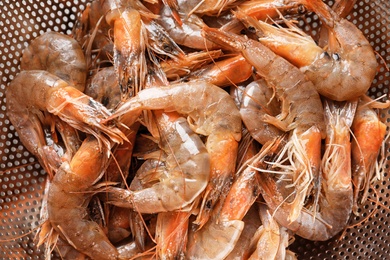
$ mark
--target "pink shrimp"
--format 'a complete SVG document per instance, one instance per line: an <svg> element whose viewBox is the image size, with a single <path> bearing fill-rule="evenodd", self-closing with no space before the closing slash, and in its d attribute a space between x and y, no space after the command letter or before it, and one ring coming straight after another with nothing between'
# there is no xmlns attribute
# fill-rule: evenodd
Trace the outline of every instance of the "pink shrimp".
<svg viewBox="0 0 390 260"><path fill-rule="evenodd" d="M357 214L358 210L358 201L359 193L363 190L361 197L360 203L364 203L367 198L369 186L374 177L375 167L380 150L385 138L386 132L386 125L382 122L380 120L374 108L385 108L389 107L389 103L382 104L378 102L372 102L368 97L362 97L359 102L355 118L352 125L352 131L354 136L352 144L352 157L354 189L354 213Z"/></svg>
<svg viewBox="0 0 390 260"><path fill-rule="evenodd" d="M348 102L344 104L336 104L331 101L326 101L325 105L326 119L328 121L326 147L322 161L323 179L322 188L319 200L319 211L317 212L316 205L311 205L313 212L308 209L309 205L301 211L298 217L294 221L288 220L292 205L285 203L286 198L283 193L286 181L280 179L277 183L266 170L262 173L262 177L259 179L263 197L276 220L283 226L289 229L298 235L307 239L324 241L329 239L346 227L352 210L352 205L351 160L350 126L352 123L356 107L356 102Z"/></svg>
<svg viewBox="0 0 390 260"><path fill-rule="evenodd" d="M304 4L309 9L317 14L325 27L329 31L328 42L326 50L320 47L309 37L290 23L287 23L294 31L275 27L261 21L257 21L238 12L235 14L245 23L259 30L260 42L267 46L280 55L297 65L314 84L319 93L331 99L339 101L346 100L352 100L366 93L375 77L378 64L372 47L361 31L352 23L340 17L328 6L320 0L296 0L296 2Z"/></svg>
<svg viewBox="0 0 390 260"><path fill-rule="evenodd" d="M191 127L197 133L207 136L206 146L207 150L210 155L210 181L205 191L201 209L202 219L199 223L204 223L208 220L209 215L216 204L221 193L230 186L230 181L235 170L235 162L237 154L238 141L241 139L241 119L236 105L227 92L209 83L201 81L175 84L167 87L157 87L145 89L141 91L137 95L121 105L113 115L107 120L112 119L124 114L142 110L158 110L175 111L183 115L187 116L187 120ZM165 201L161 198L159 205L155 208L154 212L163 211L167 210L168 205L164 206ZM142 205L136 205L138 209L144 208L148 213L152 208L144 204ZM202 168L206 167L204 162L200 162L196 168ZM172 209L177 208L179 205L168 207ZM203 181L196 183L203 183L204 177L199 176ZM197 170L194 172L204 172L204 170ZM193 178L198 178L194 173ZM128 198L135 203L133 198ZM164 195L164 191L158 193ZM190 203L187 200L185 204ZM186 190L190 193L189 188Z"/></svg>
<svg viewBox="0 0 390 260"><path fill-rule="evenodd" d="M7 113L9 118L19 135L22 142L29 151L37 157L42 166L44 166L48 173L52 173L53 168L47 165L47 159L41 150L46 144L41 123L43 113L50 113L56 115L67 124L81 131L95 135L105 145L109 146L109 140L100 134L105 132L109 139L119 143L126 139L122 132L114 126L101 125L101 121L111 114L104 106L95 101L61 79L45 71L32 70L20 72L9 85L6 91L7 103Z"/></svg>
<svg viewBox="0 0 390 260"><path fill-rule="evenodd" d="M325 126L323 120L323 110L321 101L319 95L312 84L300 70L276 54L259 42L237 35L210 28L204 27L204 33L207 38L216 42L225 48L239 52L245 57L247 61L255 67L257 74L264 78L268 85L274 87L276 98L280 100L281 104L281 112L276 116L267 115L263 120L267 123L274 125L278 128L286 132L290 131L290 137L283 149L289 161L293 168L291 172L295 188L295 195L293 204L295 205L290 212L290 220L297 218L305 200L306 195L310 190L313 179L318 179L320 167L320 148L322 136L325 136Z"/></svg>

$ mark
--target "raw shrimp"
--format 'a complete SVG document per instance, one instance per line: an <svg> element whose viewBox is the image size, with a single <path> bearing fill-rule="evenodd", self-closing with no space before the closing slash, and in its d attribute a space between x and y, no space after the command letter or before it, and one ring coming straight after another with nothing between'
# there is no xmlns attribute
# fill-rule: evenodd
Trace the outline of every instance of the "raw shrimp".
<svg viewBox="0 0 390 260"><path fill-rule="evenodd" d="M122 99L124 100L134 95L143 87L144 79L147 70L145 54L147 41L147 34L145 26L141 16L142 14L153 18L153 14L146 9L139 1L133 1L103 0L101 4L107 23L113 28L114 46L114 66L118 76L118 80L122 95Z"/></svg>
<svg viewBox="0 0 390 260"><path fill-rule="evenodd" d="M347 102L343 104L337 104L329 100L325 102L325 112L327 124L327 131L326 146L322 161L322 188L318 203L319 209L317 213L317 205L311 205L313 212L309 209L305 208L302 209L297 219L290 221L288 217L291 210L291 205L285 202L283 190L286 183L283 179L276 182L269 173L265 173L269 170L263 170L261 179L259 177L263 197L276 220L283 226L289 229L298 235L306 239L324 241L329 239L345 228L348 222L352 209L353 198L352 193L351 170L351 153L350 130L349 128L352 123L356 106L356 102Z"/></svg>
<svg viewBox="0 0 390 260"><path fill-rule="evenodd" d="M113 246L97 223L87 219L87 208L91 193L88 193L94 183L100 179L107 165L109 157L107 156L109 147L100 147L99 142L96 138L90 136L85 139L80 148L70 162L64 162L58 170L50 186L48 194L48 212L49 220L53 228L68 242L79 251L96 260L118 259L118 250Z"/></svg>
<svg viewBox="0 0 390 260"><path fill-rule="evenodd" d="M57 76L67 82L79 91L84 91L87 73L87 68L83 50L76 40L66 35L56 32L47 32L34 39L24 51L20 66L21 70L45 70Z"/></svg>
<svg viewBox="0 0 390 260"><path fill-rule="evenodd" d="M352 147L353 181L355 186L354 191L354 204L353 209L355 214L357 214L358 208L358 201L359 193L363 190L360 203L364 203L367 198L370 183L374 177L376 163L378 155L386 134L386 125L382 122L380 120L374 108L388 108L390 103L381 104L378 102L372 102L368 97L362 97L359 102L355 117L352 126L352 130L354 137L352 143Z"/></svg>
<svg viewBox="0 0 390 260"><path fill-rule="evenodd" d="M204 224L207 220L218 199L221 192L227 190L230 185L230 181L235 170L235 164L237 153L238 142L241 137L241 119L236 105L227 92L211 84L201 81L175 84L167 87L158 87L146 89L142 91L135 97L130 99L118 108L111 118L114 118L126 113L132 113L135 111L144 109L151 110L163 109L167 111L174 111L187 116L187 120L194 131L207 137L206 147L210 157L211 168L210 181L204 195L202 205L200 223ZM196 167L203 167L204 163L202 162Z"/></svg>
<svg viewBox="0 0 390 260"><path fill-rule="evenodd" d="M366 93L375 77L378 64L372 47L361 31L352 23L340 17L328 6L320 0L296 0L318 15L324 26L329 32L326 50L319 47L312 39L290 23L287 23L294 32L288 30L275 27L261 21L257 21L238 12L236 14L243 22L259 30L260 38L259 40L274 51L299 67L314 84L319 93L331 99L339 101L348 100L352 100Z"/></svg>
<svg viewBox="0 0 390 260"><path fill-rule="evenodd" d="M268 85L275 89L275 96L281 103L281 112L276 116L267 115L264 122L274 125L285 132L290 131L290 137L284 149L288 151L288 156L290 164L294 166L292 173L292 177L295 187L295 196L293 204L295 205L290 212L290 220L297 218L302 207L307 193L309 192L313 179L315 180L319 178L320 163L321 139L325 134L325 127L323 117L323 108L319 95L312 84L300 70L270 50L259 42L229 33L210 28L205 27L204 32L206 37L226 48L241 52L248 62L255 67L257 74L264 78Z"/></svg>
<svg viewBox="0 0 390 260"><path fill-rule="evenodd" d="M259 188L258 171L252 167L260 167L264 164L265 154L269 153L268 149L272 146L265 147L255 156L246 162L240 175L234 182L224 201L219 201L222 205L221 210L214 213L208 222L200 229L190 233L189 238L186 255L187 259L223 259L227 257L234 248L244 228L244 223L242 220L257 198L260 193Z"/></svg>
<svg viewBox="0 0 390 260"><path fill-rule="evenodd" d="M284 132L273 125L272 125L263 121L268 116L266 115L275 116L280 112L280 104L274 96L274 92L272 88L269 88L264 79L260 79L250 83L245 89L241 103L240 112L243 122L253 138L261 144L264 144L270 140L283 135Z"/></svg>
<svg viewBox="0 0 390 260"><path fill-rule="evenodd" d="M242 55L235 55L234 57L230 57L210 64L190 73L187 79L190 81L195 80L203 80L208 82L217 86L223 87L238 84L248 79L252 74L252 67L245 59Z"/></svg>
<svg viewBox="0 0 390 260"><path fill-rule="evenodd" d="M84 132L95 135L102 142L109 146L109 142L100 132L104 133L113 141L119 143L126 139L122 132L114 126L101 125L101 121L111 114L104 106L87 96L64 81L46 71L31 70L20 72L14 79L7 88L6 92L7 104L7 114L11 122L14 126L22 142L29 151L40 159L40 163L45 166L45 159L41 152L41 148L46 145L41 123L42 114L48 112L57 116L72 127Z"/></svg>
<svg viewBox="0 0 390 260"><path fill-rule="evenodd" d="M154 159L147 160L137 172L135 179L140 182L141 189L133 190L129 190L113 187L107 188L107 202L122 207L130 207L141 213L149 213L164 212L181 209L192 203L195 199L205 188L208 182L210 169L209 156L204 145L201 140L196 134L192 132L184 118L172 114L158 113L155 111L160 132L160 147L165 153L164 158ZM151 88L142 91L154 90L155 89ZM140 97L139 93L135 98ZM159 137L154 133L155 138Z"/></svg>

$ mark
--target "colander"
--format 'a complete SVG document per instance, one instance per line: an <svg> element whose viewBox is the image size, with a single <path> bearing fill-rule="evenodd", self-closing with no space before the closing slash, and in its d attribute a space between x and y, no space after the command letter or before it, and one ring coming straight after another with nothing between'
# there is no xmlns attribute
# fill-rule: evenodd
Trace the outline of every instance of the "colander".
<svg viewBox="0 0 390 260"><path fill-rule="evenodd" d="M9 83L19 71L19 61L23 50L31 40L43 33L52 30L70 34L78 13L86 7L87 0L47 0L43 1L35 0L0 0L0 75L1 79L0 96L0 210L0 259L43 259L43 249L36 246L34 242L35 231L39 224L39 215L46 174L36 160L23 146L19 140L14 128L6 116L5 91ZM299 259L390 259L390 210L389 206L390 188L390 177L389 173L390 161L390 144L387 143L384 154L385 162L381 170L384 176L383 181L376 182L370 191L371 196L366 204L362 206L359 212L360 216L351 216L350 227L345 232L328 241L322 242L313 242L297 237L290 249L296 253ZM390 65L390 0L358 0L352 12L347 18L359 27L373 46L379 61L378 73L368 94L373 98L382 97L381 101L389 100L390 73L388 69ZM310 14L300 21L300 27L312 35L316 35L320 24L316 15ZM382 111L381 118L390 128L390 110ZM331 6L333 1L326 1Z"/></svg>

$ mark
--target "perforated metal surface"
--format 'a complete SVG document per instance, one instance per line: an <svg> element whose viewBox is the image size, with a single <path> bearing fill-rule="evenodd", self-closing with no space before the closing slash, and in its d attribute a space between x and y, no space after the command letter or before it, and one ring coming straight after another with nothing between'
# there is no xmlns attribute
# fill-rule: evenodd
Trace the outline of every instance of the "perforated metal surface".
<svg viewBox="0 0 390 260"><path fill-rule="evenodd" d="M59 0L52 1L24 0L15 1L11 0L1 0L0 5L0 75L1 79L0 94L0 186L0 259L43 259L42 251L36 247L33 241L34 230L39 226L39 213L41 205L41 200L45 179L45 173L35 159L23 146L6 116L5 95L5 90L8 84L19 71L19 61L23 50L33 38L49 30L58 31L69 34L79 11L83 9L87 1L75 0L71 1ZM390 177L389 173L390 159L390 150L388 145L385 152L384 180L373 185L376 193L372 190L370 199L364 207L360 210L361 216L353 217L351 224L366 220L356 226L347 229L344 236L337 242L337 238L326 242L312 242L297 238L291 249L297 253L299 259L385 259L390 257L390 211L389 207L390 187ZM378 60L380 64L377 75L369 92L370 96L375 98L384 95L388 96L390 74L386 68L385 63L390 67L390 2L386 0L358 0L348 19L357 24L369 40L378 54ZM301 24L306 31L316 35L319 25L317 16L308 16ZM384 111L381 116L384 122L390 127L390 111Z"/></svg>

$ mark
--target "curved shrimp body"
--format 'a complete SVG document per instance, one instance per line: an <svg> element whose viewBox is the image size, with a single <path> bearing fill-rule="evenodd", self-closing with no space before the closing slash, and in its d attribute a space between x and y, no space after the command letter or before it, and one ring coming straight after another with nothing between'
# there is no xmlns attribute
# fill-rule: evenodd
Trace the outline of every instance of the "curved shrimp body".
<svg viewBox="0 0 390 260"><path fill-rule="evenodd" d="M275 97L281 101L281 112L275 117L268 115L263 119L265 122L275 126L285 132L290 131L290 139L284 147L282 154L288 151L287 154L293 169L291 171L296 189L294 204L296 205L295 210L291 211L291 220L297 217L311 185L313 179L317 179L319 175L320 163L321 139L325 134L325 126L323 118L323 108L319 95L313 85L300 70L284 59L274 53L264 45L256 41L207 27L203 29L206 37L226 48L241 52L248 62L254 66L258 74L263 77L267 84L275 89Z"/></svg>
<svg viewBox="0 0 390 260"><path fill-rule="evenodd" d="M80 148L70 162L64 162L56 174L49 188L47 205L48 209L49 220L55 230L59 232L61 236L78 250L83 253L94 259L117 259L118 253L115 247L113 246L97 223L87 219L88 214L87 209L90 194L85 192L89 190L94 183L100 178L104 171L108 161L108 151L106 147L101 148L98 140L91 136L85 139Z"/></svg>
<svg viewBox="0 0 390 260"><path fill-rule="evenodd" d="M166 87L158 87L146 89L138 93L136 97L130 99L117 109L117 110L110 118L114 118L122 114L129 113L139 110L154 110L163 109L167 111L175 111L186 116L191 127L196 133L201 134L207 137L206 147L210 157L211 170L210 175L210 181L206 189L202 205L202 213L205 218L204 223L207 221L209 214L214 207L222 191L228 189L229 183L235 169L235 163L237 155L238 143L241 137L241 119L238 109L228 93L218 87L206 82L200 81L176 84Z"/></svg>
<svg viewBox="0 0 390 260"><path fill-rule="evenodd" d="M7 112L11 122L15 127L23 143L30 152L37 156L37 150L42 142L42 127L39 119L44 112L48 112L57 116L72 127L84 132L92 134L104 142L109 145L103 136L101 136L100 131L108 135L111 140L119 143L127 139L117 127L103 125L100 121L104 119L111 114L104 106L94 100L73 87L63 80L45 71L32 70L20 72L9 85L6 92L7 102Z"/></svg>
<svg viewBox="0 0 390 260"><path fill-rule="evenodd" d="M172 113L166 114L162 112L159 114L155 111L157 115L157 121L160 128L161 140L160 148L167 154L162 162L154 159L145 162L145 166L140 169L136 175L136 179L143 187L132 191L115 188L108 189L108 202L118 206L127 207L131 207L135 210L142 213L149 213L164 212L182 209L194 201L195 198L203 191L207 184L209 177L210 169L209 156L204 145L201 140L196 134L192 132L184 118L178 116L174 117ZM155 167L148 170L146 168L150 163L154 163Z"/></svg>
<svg viewBox="0 0 390 260"><path fill-rule="evenodd" d="M353 179L355 185L354 196L354 212L357 213L358 207L358 198L360 191L363 191L361 199L361 203L364 203L368 195L369 186L374 176L375 170L375 166L379 152L386 134L386 125L382 122L380 120L375 110L370 105L368 100L361 98L358 105L355 118L352 125L352 129L354 136L352 144Z"/></svg>
<svg viewBox="0 0 390 260"><path fill-rule="evenodd" d="M261 118L265 118L269 115L275 117L280 111L280 104L274 97L273 89L269 88L264 80L260 79L252 82L245 88L240 108L240 112L243 122L248 130L248 131L253 138L261 144L265 144L267 142L283 135L284 132L273 125L267 123Z"/></svg>
<svg viewBox="0 0 390 260"><path fill-rule="evenodd" d="M276 183L268 173L262 173L262 178L259 178L263 197L278 222L298 235L306 239L323 241L328 240L342 230L347 225L352 209L351 157L350 133L349 128L353 120L356 103L348 102L341 106L328 101L325 103L326 119L328 122L326 147L322 161L323 179L321 193L319 199L319 212L311 212L304 208L293 222L288 219L292 205L285 203L281 185Z"/></svg>
<svg viewBox="0 0 390 260"><path fill-rule="evenodd" d="M87 73L87 67L83 51L81 47L76 40L66 35L56 32L48 32L34 39L24 51L20 66L21 70L45 70L57 76L70 84L80 91L84 91Z"/></svg>
<svg viewBox="0 0 390 260"><path fill-rule="evenodd" d="M370 86L376 74L377 64L375 54L372 47L361 31L353 24L345 19L340 18L332 9L320 0L311 1L301 0L296 1L303 4L317 14L329 32L327 49L325 50L318 46L312 39L305 35L290 32L285 29L280 29L271 26L265 23L259 22L244 16L240 16L244 22L258 28L264 35L260 37L260 41L276 52L301 68L305 74L314 84L319 93L331 99L339 101L354 99L366 93Z"/></svg>

